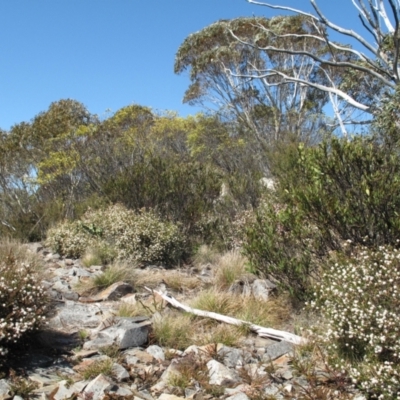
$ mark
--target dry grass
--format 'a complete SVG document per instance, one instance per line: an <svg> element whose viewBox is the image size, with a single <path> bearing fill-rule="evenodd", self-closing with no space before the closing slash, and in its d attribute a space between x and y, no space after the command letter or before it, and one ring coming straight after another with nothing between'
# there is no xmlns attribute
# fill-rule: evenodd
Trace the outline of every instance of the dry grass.
<svg viewBox="0 0 400 400"><path fill-rule="evenodd" d="M135 279L135 286L138 288L148 287L154 289L162 283L166 285L169 290L177 292L184 292L189 290L200 289L203 285L202 281L198 278L194 276L191 276L181 271L174 271L168 270L166 271L158 271L151 273L147 272L136 271L134 281Z"/></svg>
<svg viewBox="0 0 400 400"><path fill-rule="evenodd" d="M228 289L232 284L248 272L246 270L247 259L243 256L237 251L229 251L218 257L215 263L215 280L214 285L222 289Z"/></svg>
<svg viewBox="0 0 400 400"><path fill-rule="evenodd" d="M153 322L153 333L154 341L158 343L161 346L181 350L186 349L189 345L193 344L194 329L191 317L189 315L178 313L174 313L172 314L163 316L163 317Z"/></svg>
<svg viewBox="0 0 400 400"><path fill-rule="evenodd" d="M271 298L267 301L255 299L253 296L240 296L227 292L220 291L214 288L209 290L200 292L190 303L190 306L201 310L213 312L265 327L272 327L278 329L287 325L291 319L292 313L291 303L287 297L283 296ZM245 334L249 332L245 325L234 328L238 334ZM213 320L209 320L208 326L214 324Z"/></svg>
<svg viewBox="0 0 400 400"><path fill-rule="evenodd" d="M28 247L19 241L12 239L8 239L2 238L0 241L0 261L11 255L14 257L17 262L22 263L30 264L38 275L40 279L44 278L44 269L43 262L38 255L30 251Z"/></svg>
<svg viewBox="0 0 400 400"><path fill-rule="evenodd" d="M113 284L117 282L122 281L133 285L135 282L135 267L130 264L118 262L108 266L104 271L104 272L86 281L81 281L75 288L81 293L88 293L93 294L108 287Z"/></svg>
<svg viewBox="0 0 400 400"><path fill-rule="evenodd" d="M192 259L193 265L197 267L200 267L204 265L210 264L214 264L217 260L219 256L218 252L210 247L206 245L201 245Z"/></svg>

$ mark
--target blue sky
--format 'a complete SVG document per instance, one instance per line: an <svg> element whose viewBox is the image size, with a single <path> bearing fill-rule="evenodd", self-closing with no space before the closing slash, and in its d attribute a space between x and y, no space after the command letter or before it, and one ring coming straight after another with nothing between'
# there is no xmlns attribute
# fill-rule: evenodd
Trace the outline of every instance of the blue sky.
<svg viewBox="0 0 400 400"><path fill-rule="evenodd" d="M106 109L115 111L124 106L135 103L161 110L174 110L183 115L194 114L198 109L182 104L182 97L189 83L187 75L174 75L173 68L175 54L179 46L188 35L220 19L228 19L242 16L261 15L268 17L279 14L267 8L249 4L246 0L2 0L0 4L0 128L8 130L13 124L29 120L41 111L46 110L51 102L66 98L70 98L82 102L90 111L104 117ZM350 0L319 0L320 7L334 22L349 28L359 27L355 10ZM271 2L284 4L311 11L309 0L269 0Z"/></svg>

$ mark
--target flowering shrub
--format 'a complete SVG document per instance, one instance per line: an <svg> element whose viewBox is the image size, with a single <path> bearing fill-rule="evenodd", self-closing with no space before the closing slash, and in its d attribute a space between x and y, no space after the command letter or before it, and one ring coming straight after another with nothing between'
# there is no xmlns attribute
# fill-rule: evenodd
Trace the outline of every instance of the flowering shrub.
<svg viewBox="0 0 400 400"><path fill-rule="evenodd" d="M60 254L68 257L77 258L83 254L85 250L95 243L96 239L82 227L82 224L77 221L72 222L66 221L50 229L47 234L47 238L45 242L46 246L50 247L54 251Z"/></svg>
<svg viewBox="0 0 400 400"><path fill-rule="evenodd" d="M44 289L38 282L38 277L34 263L24 262L18 259L11 253L0 261L0 355L5 355L7 352L7 345L18 341L25 333L36 329L45 318L44 313L46 309L46 297Z"/></svg>
<svg viewBox="0 0 400 400"><path fill-rule="evenodd" d="M130 259L143 264L152 263L162 263L169 265L180 260L184 250L184 242L177 225L162 221L154 212L148 211L135 212L127 209L121 205L113 205L104 210L89 211L78 221L70 223L66 222L48 232L47 244L60 254L78 257L82 255L88 247L108 247L116 250L116 258L121 260Z"/></svg>
<svg viewBox="0 0 400 400"><path fill-rule="evenodd" d="M312 309L320 311L326 321L325 326L326 331L319 337L326 343L328 351L332 355L331 362L338 368L347 372L355 384L374 398L385 399L399 398L400 394L400 298L399 294L400 286L400 250L392 249L381 245L376 251L362 249L349 260L337 263L323 275L323 279L316 292L316 300L311 303Z"/></svg>

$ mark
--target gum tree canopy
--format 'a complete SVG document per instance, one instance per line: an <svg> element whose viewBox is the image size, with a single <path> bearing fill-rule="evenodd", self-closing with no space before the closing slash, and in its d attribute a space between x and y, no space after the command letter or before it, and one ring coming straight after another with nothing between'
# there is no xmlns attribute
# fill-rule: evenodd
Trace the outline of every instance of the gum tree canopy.
<svg viewBox="0 0 400 400"><path fill-rule="evenodd" d="M256 69L261 71L270 68L282 71L291 70L298 78L319 80L322 76L304 56L294 56L262 50L257 45L264 45L267 39L260 27L295 32L307 32L309 28L304 17L278 17L271 19L253 17L219 21L187 37L178 50L175 62L175 73L181 73L186 70L190 71L191 84L185 93L184 102L191 104L200 104L212 109L227 118L232 118L251 130L260 143L267 144L280 138L284 134L304 135L314 130L316 125L324 123L322 109L328 100L328 96L319 91L294 82L280 86L280 77L257 80L247 77ZM300 40L290 43L284 38L279 40L295 50L303 49L304 41ZM315 51L324 52L326 46L317 41L308 41ZM245 43L239 42L234 36L242 37Z"/></svg>
<svg viewBox="0 0 400 400"><path fill-rule="evenodd" d="M314 28L312 32L306 32L302 33L277 31L259 24L258 28L270 37L291 39L297 41L302 39L317 41L329 48L331 52L331 58L327 59L325 54L311 52L308 48L300 49L294 49L284 45L267 43L256 47L261 50L278 52L290 55L303 55L309 57L323 73L326 78L324 82L317 82L313 79L305 79L283 71L276 70L272 68L261 69L254 65L252 73L245 75L262 79L271 75L278 76L286 83L295 82L317 89L329 95L334 107L335 115L343 124L347 122L356 122L350 119L346 120L346 109L359 110L365 113L376 115L381 111L382 100L393 92L399 82L400 72L399 64L400 38L399 26L400 14L400 0L348 0L354 7L365 31L365 35L359 33L352 29L347 29L335 24L326 17L321 10L316 0L309 0L315 12L310 13L290 7L252 0L246 0L250 3L287 12L292 12L309 20ZM348 38L357 44L355 48L341 45L331 39L328 35L329 30ZM332 73L339 68L347 69L345 78L338 81ZM232 35L242 44L255 45L231 30Z"/></svg>

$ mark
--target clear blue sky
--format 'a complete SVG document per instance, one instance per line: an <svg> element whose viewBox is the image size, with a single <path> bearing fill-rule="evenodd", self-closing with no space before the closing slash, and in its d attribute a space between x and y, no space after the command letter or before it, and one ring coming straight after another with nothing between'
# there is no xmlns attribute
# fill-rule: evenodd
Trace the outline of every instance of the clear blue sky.
<svg viewBox="0 0 400 400"><path fill-rule="evenodd" d="M220 19L228 19L242 16L261 15L268 17L279 14L267 8L249 4L245 0L4 0L0 4L0 128L7 129L19 122L28 121L41 111L46 110L51 102L64 98L70 98L82 102L90 112L104 116L106 108L115 111L124 106L135 103L162 110L174 110L183 115L196 113L197 109L182 104L182 98L189 81L187 76L173 74L175 52L188 35ZM319 0L322 9L333 21L346 27L359 27L356 11L349 0ZM280 3L311 11L309 0L270 0L271 3Z"/></svg>

